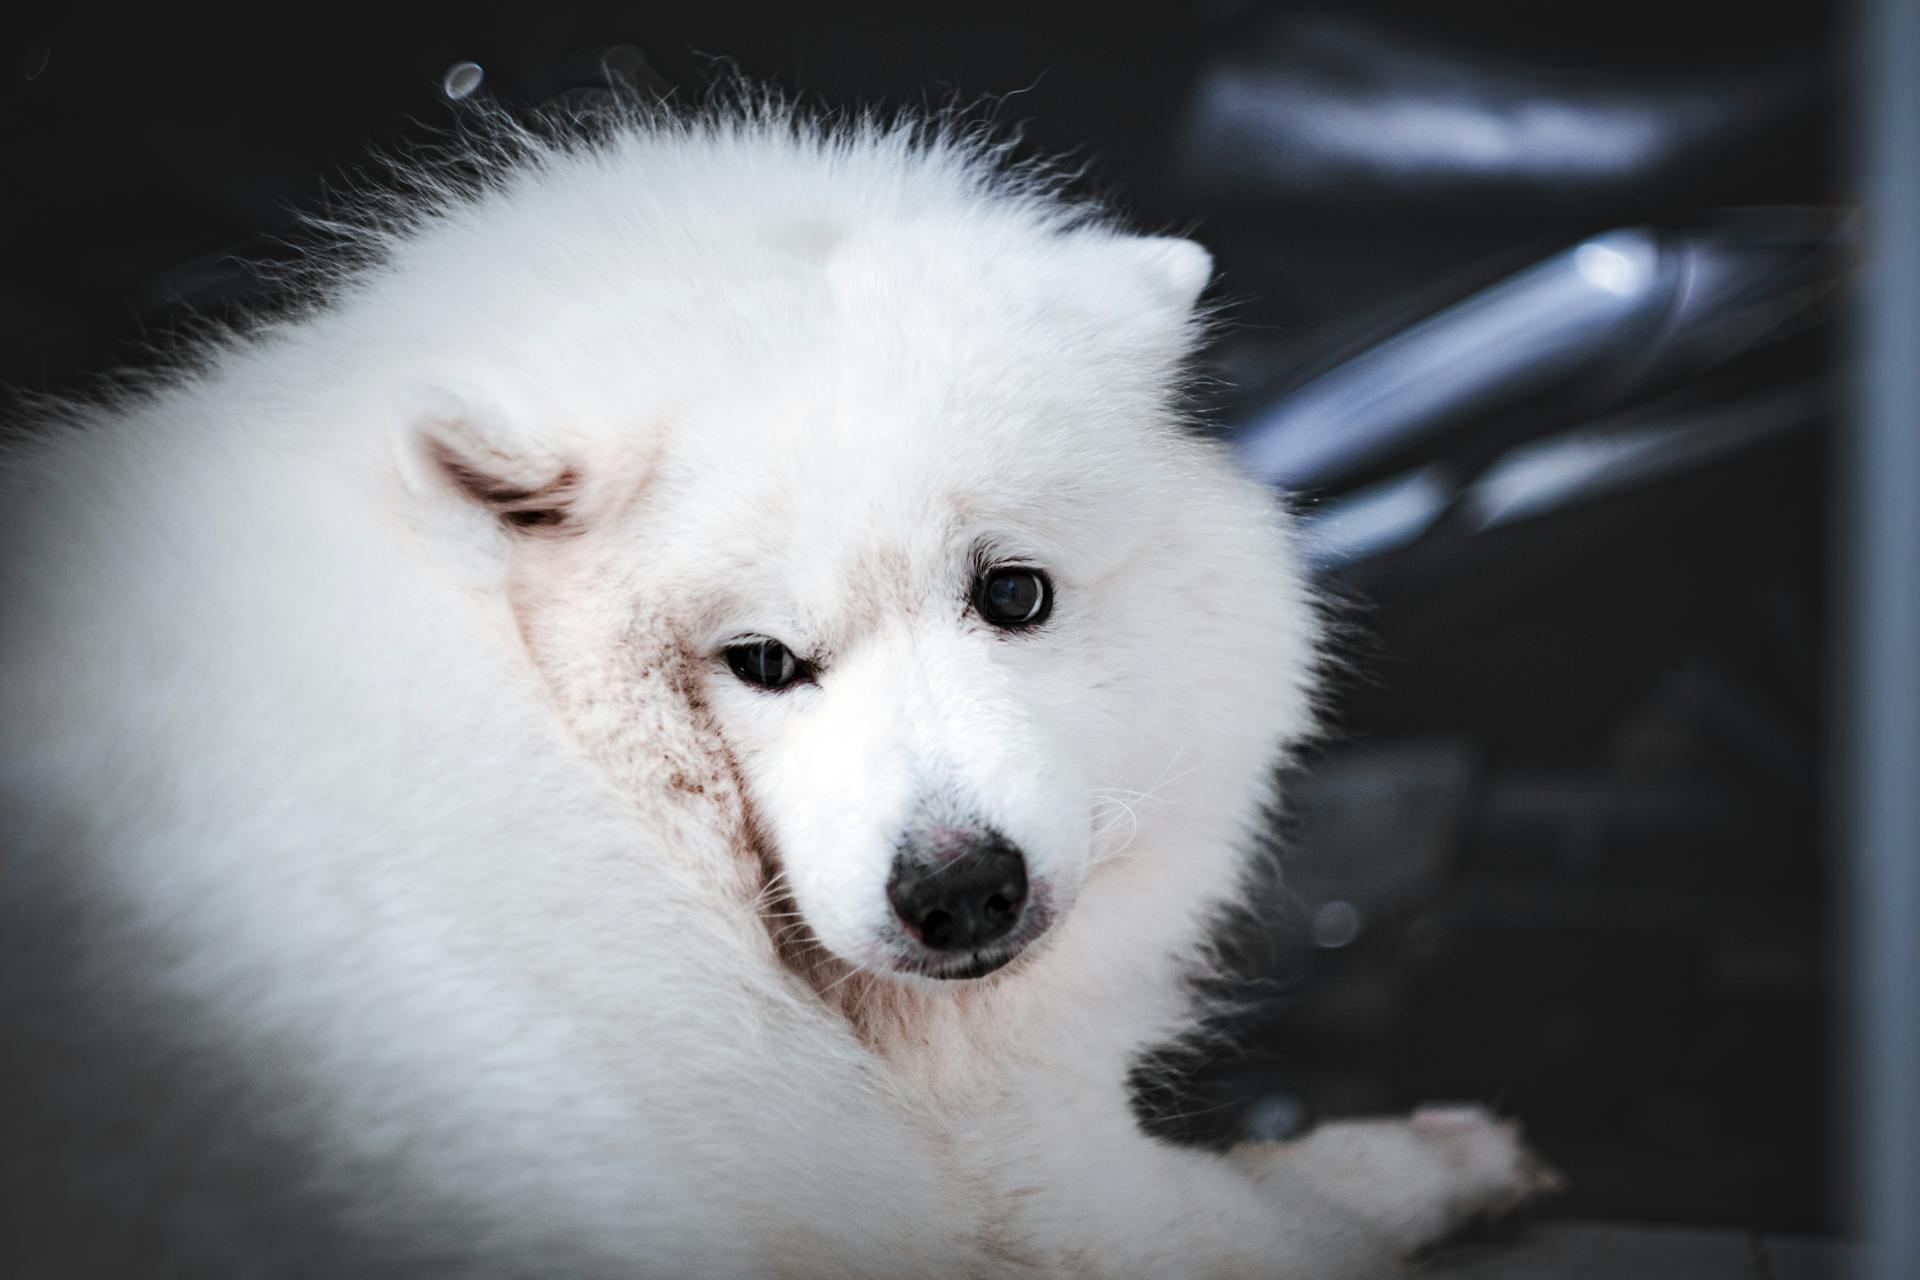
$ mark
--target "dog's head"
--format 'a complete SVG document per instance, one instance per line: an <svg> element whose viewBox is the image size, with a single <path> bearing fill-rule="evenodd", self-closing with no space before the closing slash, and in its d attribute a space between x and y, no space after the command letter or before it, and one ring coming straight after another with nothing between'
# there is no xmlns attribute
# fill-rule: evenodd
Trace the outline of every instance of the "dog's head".
<svg viewBox="0 0 1920 1280"><path fill-rule="evenodd" d="M505 555L523 629L576 732L625 764L630 786L665 785L647 763L677 731L634 686L672 668L673 687L737 778L785 902L817 943L853 967L930 978L975 978L1003 966L1057 927L1110 868L1151 859L1118 926L1149 946L1231 889L1235 850L1258 815L1277 748L1305 726L1312 621L1273 502L1178 423L1181 370L1197 331L1193 311L1212 264L1196 244L1059 223L1017 202L876 219L849 210L843 190L816 220L743 191L756 217L677 229L671 246L613 245L584 272L547 253L546 283L517 298L521 350L495 334L495 357L464 366L483 389L410 414L403 453L417 486L457 494Z"/></svg>

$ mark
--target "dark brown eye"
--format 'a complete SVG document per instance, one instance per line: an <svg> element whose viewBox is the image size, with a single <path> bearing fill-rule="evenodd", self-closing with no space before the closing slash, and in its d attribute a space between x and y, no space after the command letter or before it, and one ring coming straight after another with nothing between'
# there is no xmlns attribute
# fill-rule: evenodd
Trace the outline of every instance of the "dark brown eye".
<svg viewBox="0 0 1920 1280"><path fill-rule="evenodd" d="M981 616L997 627L1008 630L1031 628L1045 621L1052 607L1052 589L1050 581L1044 573L1036 569L1017 567L1002 567L983 574L975 583L974 604Z"/></svg>
<svg viewBox="0 0 1920 1280"><path fill-rule="evenodd" d="M725 647L723 654L731 670L743 682L764 689L779 690L801 681L810 674L809 668L781 643L771 640L757 640Z"/></svg>

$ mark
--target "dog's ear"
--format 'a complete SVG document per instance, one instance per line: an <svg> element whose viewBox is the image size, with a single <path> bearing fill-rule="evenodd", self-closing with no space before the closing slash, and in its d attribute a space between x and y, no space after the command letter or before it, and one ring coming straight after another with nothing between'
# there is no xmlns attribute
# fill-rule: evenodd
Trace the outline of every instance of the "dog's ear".
<svg viewBox="0 0 1920 1280"><path fill-rule="evenodd" d="M575 531L583 514L585 479L581 462L517 429L492 403L469 391L438 386L414 391L405 396L394 446L398 464L409 489L418 496L450 495L493 515L509 530L530 536Z"/></svg>
<svg viewBox="0 0 1920 1280"><path fill-rule="evenodd" d="M1126 254L1136 277L1144 281L1156 300L1170 310L1183 315L1192 311L1212 277L1214 261L1207 250L1191 240L1172 237L1129 237L1119 241L1116 247Z"/></svg>

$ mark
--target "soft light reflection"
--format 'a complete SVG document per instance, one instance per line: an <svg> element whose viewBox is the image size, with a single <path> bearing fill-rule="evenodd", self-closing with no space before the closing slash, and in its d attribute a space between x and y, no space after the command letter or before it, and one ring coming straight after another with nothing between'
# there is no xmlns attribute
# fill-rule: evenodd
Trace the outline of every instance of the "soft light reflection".
<svg viewBox="0 0 1920 1280"><path fill-rule="evenodd" d="M443 91L447 98L456 101L464 100L479 90L484 78L484 69L473 61L461 61L450 66L444 74L442 84Z"/></svg>
<svg viewBox="0 0 1920 1280"><path fill-rule="evenodd" d="M1604 291L1622 297L1631 297L1644 291L1655 276L1656 251L1645 235L1634 233L1616 233L1594 239L1580 245L1573 252L1574 267L1587 282Z"/></svg>

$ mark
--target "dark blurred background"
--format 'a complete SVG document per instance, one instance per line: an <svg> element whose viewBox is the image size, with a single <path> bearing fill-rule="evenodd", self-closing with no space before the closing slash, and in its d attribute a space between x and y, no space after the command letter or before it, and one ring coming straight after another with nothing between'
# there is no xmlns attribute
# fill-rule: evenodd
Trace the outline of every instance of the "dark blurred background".
<svg viewBox="0 0 1920 1280"><path fill-rule="evenodd" d="M228 315L262 300L255 262L370 149L425 138L473 100L590 103L610 82L697 99L722 65L832 104L914 105L1000 94L997 119L1023 128L1026 150L1089 161L1087 183L1151 226L1196 235L1216 253L1229 331L1205 356L1207 417L1256 471L1299 495L1309 550L1337 611L1343 661L1332 733L1290 781L1282 887L1262 897L1244 1054L1210 1056L1143 1103L1162 1132L1196 1141L1285 1130L1297 1115L1384 1109L1433 1098L1490 1100L1515 1113L1572 1180L1569 1215L1793 1231L1837 1228L1830 1098L1837 1012L1828 810L1829 499L1837 324L1855 268L1855 229L1839 167L1839 35L1830 6L1691 0L1409 0L1320 6L1209 1L1127 11L1064 5L844 8L487 4L397 6L369 20L268 11L244 22L85 14L2 19L0 375L9 395L83 390L100 369L146 361L193 314Z"/></svg>

